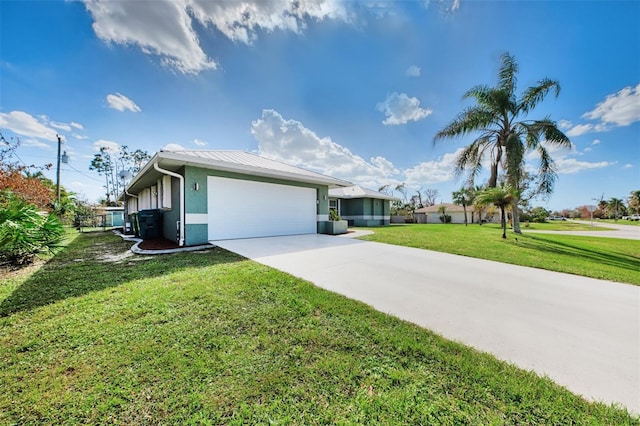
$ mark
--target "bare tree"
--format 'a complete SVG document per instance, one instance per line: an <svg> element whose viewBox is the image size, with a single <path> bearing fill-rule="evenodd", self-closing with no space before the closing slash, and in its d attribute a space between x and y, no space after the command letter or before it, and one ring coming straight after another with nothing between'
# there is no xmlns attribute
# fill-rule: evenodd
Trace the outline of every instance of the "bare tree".
<svg viewBox="0 0 640 426"><path fill-rule="evenodd" d="M436 189L427 188L427 189L422 190L421 197L422 195L422 203L424 207L432 206L436 204L436 200L440 192Z"/></svg>

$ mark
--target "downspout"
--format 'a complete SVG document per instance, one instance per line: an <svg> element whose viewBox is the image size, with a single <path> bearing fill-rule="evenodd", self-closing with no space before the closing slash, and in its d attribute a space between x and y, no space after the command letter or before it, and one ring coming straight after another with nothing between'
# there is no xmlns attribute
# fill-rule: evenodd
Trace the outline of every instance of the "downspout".
<svg viewBox="0 0 640 426"><path fill-rule="evenodd" d="M179 231L180 235L179 240L179 246L184 246L184 241L185 217L185 209L184 178L182 175L160 168L157 163L153 164L155 170L163 174L178 178L180 182L180 224Z"/></svg>

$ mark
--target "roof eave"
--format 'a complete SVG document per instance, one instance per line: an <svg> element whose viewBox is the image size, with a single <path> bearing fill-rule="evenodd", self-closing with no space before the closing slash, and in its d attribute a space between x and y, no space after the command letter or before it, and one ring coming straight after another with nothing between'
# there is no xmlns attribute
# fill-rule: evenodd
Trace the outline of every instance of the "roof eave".
<svg viewBox="0 0 640 426"><path fill-rule="evenodd" d="M306 176L302 174L291 173L245 165L232 163L211 159L200 159L196 157L187 156L165 151L160 151L154 155L150 161L146 164L127 187L127 191L135 190L138 183L150 170L153 170L153 163L158 163L159 167L163 167L162 163L173 162L178 163L182 166L192 166L247 175L280 179L304 183L326 185L331 188L345 187L354 185L350 182L318 174L318 176Z"/></svg>

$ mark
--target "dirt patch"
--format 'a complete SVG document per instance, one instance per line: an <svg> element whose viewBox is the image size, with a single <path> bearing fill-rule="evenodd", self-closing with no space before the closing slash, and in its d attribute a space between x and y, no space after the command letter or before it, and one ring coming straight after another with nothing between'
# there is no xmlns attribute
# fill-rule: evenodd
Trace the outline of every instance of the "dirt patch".
<svg viewBox="0 0 640 426"><path fill-rule="evenodd" d="M31 264L24 266L20 266L0 265L0 280L9 279L19 278L23 276L29 275L33 273L42 267L47 261L41 259L37 259Z"/></svg>

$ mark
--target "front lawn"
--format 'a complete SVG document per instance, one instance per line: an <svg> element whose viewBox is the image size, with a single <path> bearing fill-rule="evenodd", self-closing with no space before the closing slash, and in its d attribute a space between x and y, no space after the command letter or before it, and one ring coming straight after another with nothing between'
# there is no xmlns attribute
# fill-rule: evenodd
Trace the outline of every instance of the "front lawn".
<svg viewBox="0 0 640 426"><path fill-rule="evenodd" d="M620 408L588 402L543 378L379 312L363 304L323 290L301 280L219 249L153 257L131 256L126 250L129 244L108 233L81 234L38 271L0 279L0 424L301 424L582 424L639 425L639 420Z"/></svg>
<svg viewBox="0 0 640 426"><path fill-rule="evenodd" d="M509 232L506 240L502 240L500 226L493 224L467 226L454 224L414 224L372 228L374 234L361 237L365 240L380 242L450 253L520 265L633 284L640 285L640 240L632 240L565 235L541 234L526 234L526 227L522 236Z"/></svg>

